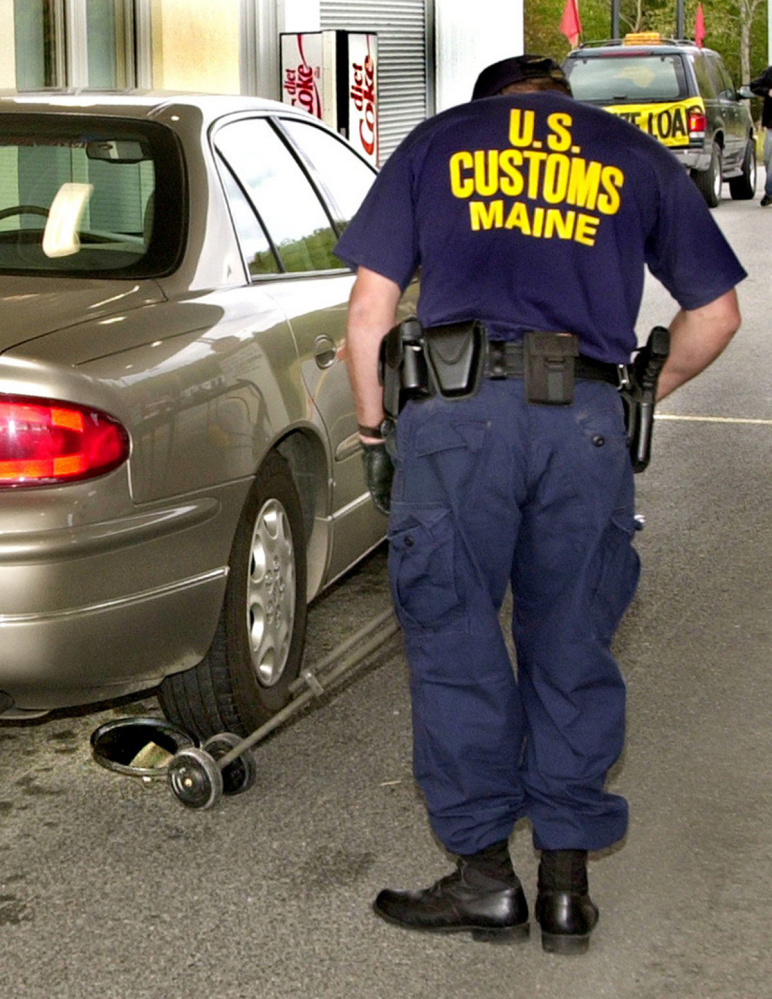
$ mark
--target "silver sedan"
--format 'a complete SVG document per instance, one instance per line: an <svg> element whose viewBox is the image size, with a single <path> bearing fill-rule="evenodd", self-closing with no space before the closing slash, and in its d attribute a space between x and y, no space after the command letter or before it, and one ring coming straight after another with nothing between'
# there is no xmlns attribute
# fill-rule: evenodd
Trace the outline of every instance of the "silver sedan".
<svg viewBox="0 0 772 999"><path fill-rule="evenodd" d="M81 95L3 98L0 105L0 709L7 717L26 717L159 686L160 701L169 718L200 737L224 730L247 733L285 704L302 658L307 603L383 538L385 526L365 488L352 399L341 353L352 276L334 255L336 239L370 187L374 172L343 139L311 117L280 104L245 98ZM409 291L402 311L413 310Z"/></svg>

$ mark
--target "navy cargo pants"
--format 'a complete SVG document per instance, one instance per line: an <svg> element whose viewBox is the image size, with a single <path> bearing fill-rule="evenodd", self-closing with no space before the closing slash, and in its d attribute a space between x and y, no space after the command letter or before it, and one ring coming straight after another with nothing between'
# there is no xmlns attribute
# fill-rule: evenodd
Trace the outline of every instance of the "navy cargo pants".
<svg viewBox="0 0 772 999"><path fill-rule="evenodd" d="M389 528L389 570L394 603L404 632L411 675L415 776L423 792L434 832L452 854L470 854L508 837L519 817L531 819L536 849L600 849L623 837L627 822L627 803L604 789L606 775L623 748L625 686L610 649L611 639L634 593L639 573L639 559L631 543L634 532L634 480L625 441L621 400L611 384L578 380L571 406L532 405L525 402L522 379L485 380L476 397L451 403L437 398L408 404L398 421L396 471ZM513 633L517 662L513 671L498 616L509 583L513 591Z"/></svg>

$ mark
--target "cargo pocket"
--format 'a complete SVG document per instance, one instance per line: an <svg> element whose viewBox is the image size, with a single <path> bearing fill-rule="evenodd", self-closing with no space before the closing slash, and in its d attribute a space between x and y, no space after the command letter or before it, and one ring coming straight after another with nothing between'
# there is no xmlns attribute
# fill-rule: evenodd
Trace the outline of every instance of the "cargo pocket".
<svg viewBox="0 0 772 999"><path fill-rule="evenodd" d="M631 542L635 531L634 521L626 514L621 513L613 517L606 530L598 552L595 576L598 582L593 592L591 606L592 617L597 633L606 640L610 640L620 623L635 593L640 573L640 559Z"/></svg>
<svg viewBox="0 0 772 999"><path fill-rule="evenodd" d="M449 508L434 504L424 506L396 503L392 510L389 531L389 570L393 598L400 622L406 630L437 631L441 630L466 631L466 617L456 580L455 551L455 537L452 517Z"/></svg>

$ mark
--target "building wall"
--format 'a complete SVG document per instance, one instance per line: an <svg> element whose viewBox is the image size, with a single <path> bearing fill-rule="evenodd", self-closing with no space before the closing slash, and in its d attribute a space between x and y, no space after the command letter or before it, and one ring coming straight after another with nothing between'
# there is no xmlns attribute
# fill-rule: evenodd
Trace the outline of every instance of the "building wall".
<svg viewBox="0 0 772 999"><path fill-rule="evenodd" d="M241 88L240 62L241 50L241 0L153 0L151 11L153 87L158 89L171 90L201 91L238 94Z"/></svg>
<svg viewBox="0 0 772 999"><path fill-rule="evenodd" d="M435 80L436 110L440 111L470 99L475 80L481 69L490 64L506 57L522 53L524 44L523 15L523 0L507 3L496 0L475 0L472 6L468 0L435 0L435 31L436 41Z"/></svg>
<svg viewBox="0 0 772 999"><path fill-rule="evenodd" d="M276 4L278 21L281 26L280 30L287 32L307 32L320 30L320 20L321 0L275 0Z"/></svg>

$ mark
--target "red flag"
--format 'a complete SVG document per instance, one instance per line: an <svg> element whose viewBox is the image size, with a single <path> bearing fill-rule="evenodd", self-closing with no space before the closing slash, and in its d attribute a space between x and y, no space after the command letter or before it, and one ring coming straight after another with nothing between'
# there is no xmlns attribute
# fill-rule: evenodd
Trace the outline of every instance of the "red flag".
<svg viewBox="0 0 772 999"><path fill-rule="evenodd" d="M565 3L560 24L560 32L566 36L572 48L576 47L582 30L578 7L578 0L565 0Z"/></svg>
<svg viewBox="0 0 772 999"><path fill-rule="evenodd" d="M703 8L702 3L699 3L696 10L694 34L696 46L698 47L702 47L705 36L705 29Z"/></svg>

